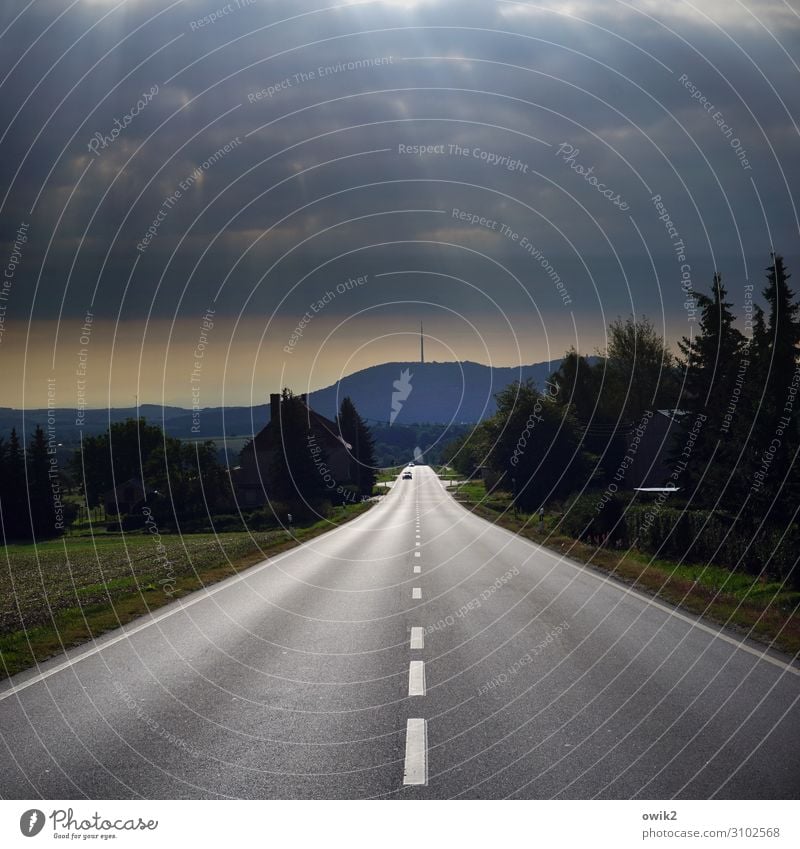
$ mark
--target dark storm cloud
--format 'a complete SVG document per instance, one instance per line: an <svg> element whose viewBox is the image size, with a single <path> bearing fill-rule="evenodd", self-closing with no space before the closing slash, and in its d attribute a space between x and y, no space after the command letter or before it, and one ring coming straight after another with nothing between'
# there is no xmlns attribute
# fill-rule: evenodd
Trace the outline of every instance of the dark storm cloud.
<svg viewBox="0 0 800 849"><path fill-rule="evenodd" d="M596 326L598 315L640 309L680 321L684 300L671 240L650 199L659 193L687 247L694 287L705 288L716 266L736 280L759 277L771 244L798 259L797 217L789 189L798 183L798 19L784 3L703 3L704 15L683 4L639 3L635 10L616 2L553 4L551 12L511 3L352 4L323 11L293 3L217 3L156 3L79 3L61 17L63 3L37 3L8 29L2 69L9 126L3 144L4 233L29 220L32 235L25 261L29 281L42 274L33 317L50 319L61 311L81 315L96 289L99 313L167 316L206 307L224 281L219 309L269 315L299 279L307 278L279 309L292 316L332 280L353 273L438 270L462 276L512 311L527 308L527 296L562 321L564 302L540 263L506 235L452 218L455 207L504 225L534 244L569 287L573 310ZM364 308L380 300L440 300L466 311L491 311L485 295L468 287L436 284L421 274L386 278L331 311ZM471 155L400 155L398 144L457 145L522 162L524 170L508 170ZM588 167L630 207L620 211L555 153L563 142L580 152L572 161ZM34 286L18 287L13 315L26 318ZM87 147L96 134L111 139L94 153ZM368 59L385 63L350 70L346 63ZM155 85L159 90L141 109L135 104ZM200 170L178 199L174 193ZM113 140L113 127L130 120Z"/></svg>

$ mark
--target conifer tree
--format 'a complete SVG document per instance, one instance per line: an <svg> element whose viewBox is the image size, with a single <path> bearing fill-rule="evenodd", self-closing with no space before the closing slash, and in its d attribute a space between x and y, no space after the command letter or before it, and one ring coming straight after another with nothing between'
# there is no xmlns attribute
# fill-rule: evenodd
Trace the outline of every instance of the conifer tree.
<svg viewBox="0 0 800 849"><path fill-rule="evenodd" d="M28 524L24 453L15 428L13 427L3 459L3 473L0 479L0 505L2 506L3 522L6 539L18 539L30 537L30 528Z"/></svg>
<svg viewBox="0 0 800 849"><path fill-rule="evenodd" d="M29 520L34 539L57 535L54 526L53 496L49 473L51 467L48 454L48 446L43 429L37 425L27 453L28 483L28 496L26 500L29 510Z"/></svg>
<svg viewBox="0 0 800 849"><path fill-rule="evenodd" d="M775 419L776 429L784 415L789 421L785 433L786 438L791 444L797 440L798 403L792 403L792 387L794 382L796 387L796 374L798 367L798 346L800 342L800 306L795 300L795 294L788 285L789 275L785 269L783 259L780 255L772 254L773 264L767 268L767 285L763 291L763 295L769 307L765 354L769 362L766 383L767 395L772 409L768 411Z"/></svg>
<svg viewBox="0 0 800 849"><path fill-rule="evenodd" d="M735 513L747 501L749 515L759 520L770 517L781 520L791 516L800 496L800 477L793 459L798 447L798 418L800 414L800 373L798 369L798 345L800 341L800 309L788 284L789 275L780 256L773 254L773 264L767 268L767 284L763 292L768 308L766 315L759 307L754 308L753 335L747 347L750 367L729 449L743 455L734 472L735 483L725 495L724 501L728 510ZM782 491L777 493L788 470L789 475Z"/></svg>
<svg viewBox="0 0 800 849"><path fill-rule="evenodd" d="M687 429L695 427L699 417L705 417L693 443L690 461L682 477L682 483L699 503L713 505L726 484L738 460L738 454L728 435L738 412L738 404L749 367L744 337L734 325L735 318L720 274L714 273L711 296L699 292L696 297L700 315L698 333L692 338L684 337L679 344L681 355L679 363L685 374L685 394L679 406L687 413L681 435L686 437ZM682 452L685 440L679 438L675 451Z"/></svg>
<svg viewBox="0 0 800 849"><path fill-rule="evenodd" d="M371 495L377 476L375 465L374 442L370 429L358 413L350 397L345 397L341 403L338 419L338 424L341 437L350 445L351 467L351 480L357 487L359 494L363 496Z"/></svg>

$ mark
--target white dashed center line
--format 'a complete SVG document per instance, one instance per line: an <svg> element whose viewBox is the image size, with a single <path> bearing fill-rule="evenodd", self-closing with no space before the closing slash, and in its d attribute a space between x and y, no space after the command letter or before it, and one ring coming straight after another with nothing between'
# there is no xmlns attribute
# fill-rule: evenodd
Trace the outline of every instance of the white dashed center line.
<svg viewBox="0 0 800 849"><path fill-rule="evenodd" d="M408 693L409 697L416 696L425 696L425 667L423 661L411 661L409 668L409 676Z"/></svg>
<svg viewBox="0 0 800 849"><path fill-rule="evenodd" d="M412 718L407 720L405 757L403 785L428 785L428 756L427 721L422 718ZM423 660L411 660L409 664L408 697L424 696L426 692L425 665ZM424 627L413 626L410 630L410 651L424 651ZM415 503L415 543L414 558L421 558L421 530L420 505ZM422 600L422 587L412 587L412 600ZM421 565L413 565L413 571L416 576L421 573Z"/></svg>
<svg viewBox="0 0 800 849"><path fill-rule="evenodd" d="M417 718L407 719L407 731L403 785L426 785L428 781L427 754L427 724L425 719Z"/></svg>

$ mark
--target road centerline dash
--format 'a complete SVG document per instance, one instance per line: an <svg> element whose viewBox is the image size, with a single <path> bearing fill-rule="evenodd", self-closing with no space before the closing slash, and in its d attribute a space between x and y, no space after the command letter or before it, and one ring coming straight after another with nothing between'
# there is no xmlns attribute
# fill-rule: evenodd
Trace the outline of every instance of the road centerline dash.
<svg viewBox="0 0 800 849"><path fill-rule="evenodd" d="M427 730L427 723L425 719L417 718L408 718L407 723L405 759L403 785L427 785L428 781Z"/></svg>
<svg viewBox="0 0 800 849"><path fill-rule="evenodd" d="M408 693L409 697L416 696L425 696L425 668L424 661L415 660L410 662L409 669L409 676Z"/></svg>

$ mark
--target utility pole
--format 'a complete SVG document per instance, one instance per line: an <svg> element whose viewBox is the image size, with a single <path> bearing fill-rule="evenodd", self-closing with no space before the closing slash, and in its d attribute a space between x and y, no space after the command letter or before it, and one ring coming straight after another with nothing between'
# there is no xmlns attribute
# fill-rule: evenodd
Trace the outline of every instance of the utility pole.
<svg viewBox="0 0 800 849"><path fill-rule="evenodd" d="M421 320L420 325L420 363L424 364L425 360L424 359L424 344L423 325Z"/></svg>

